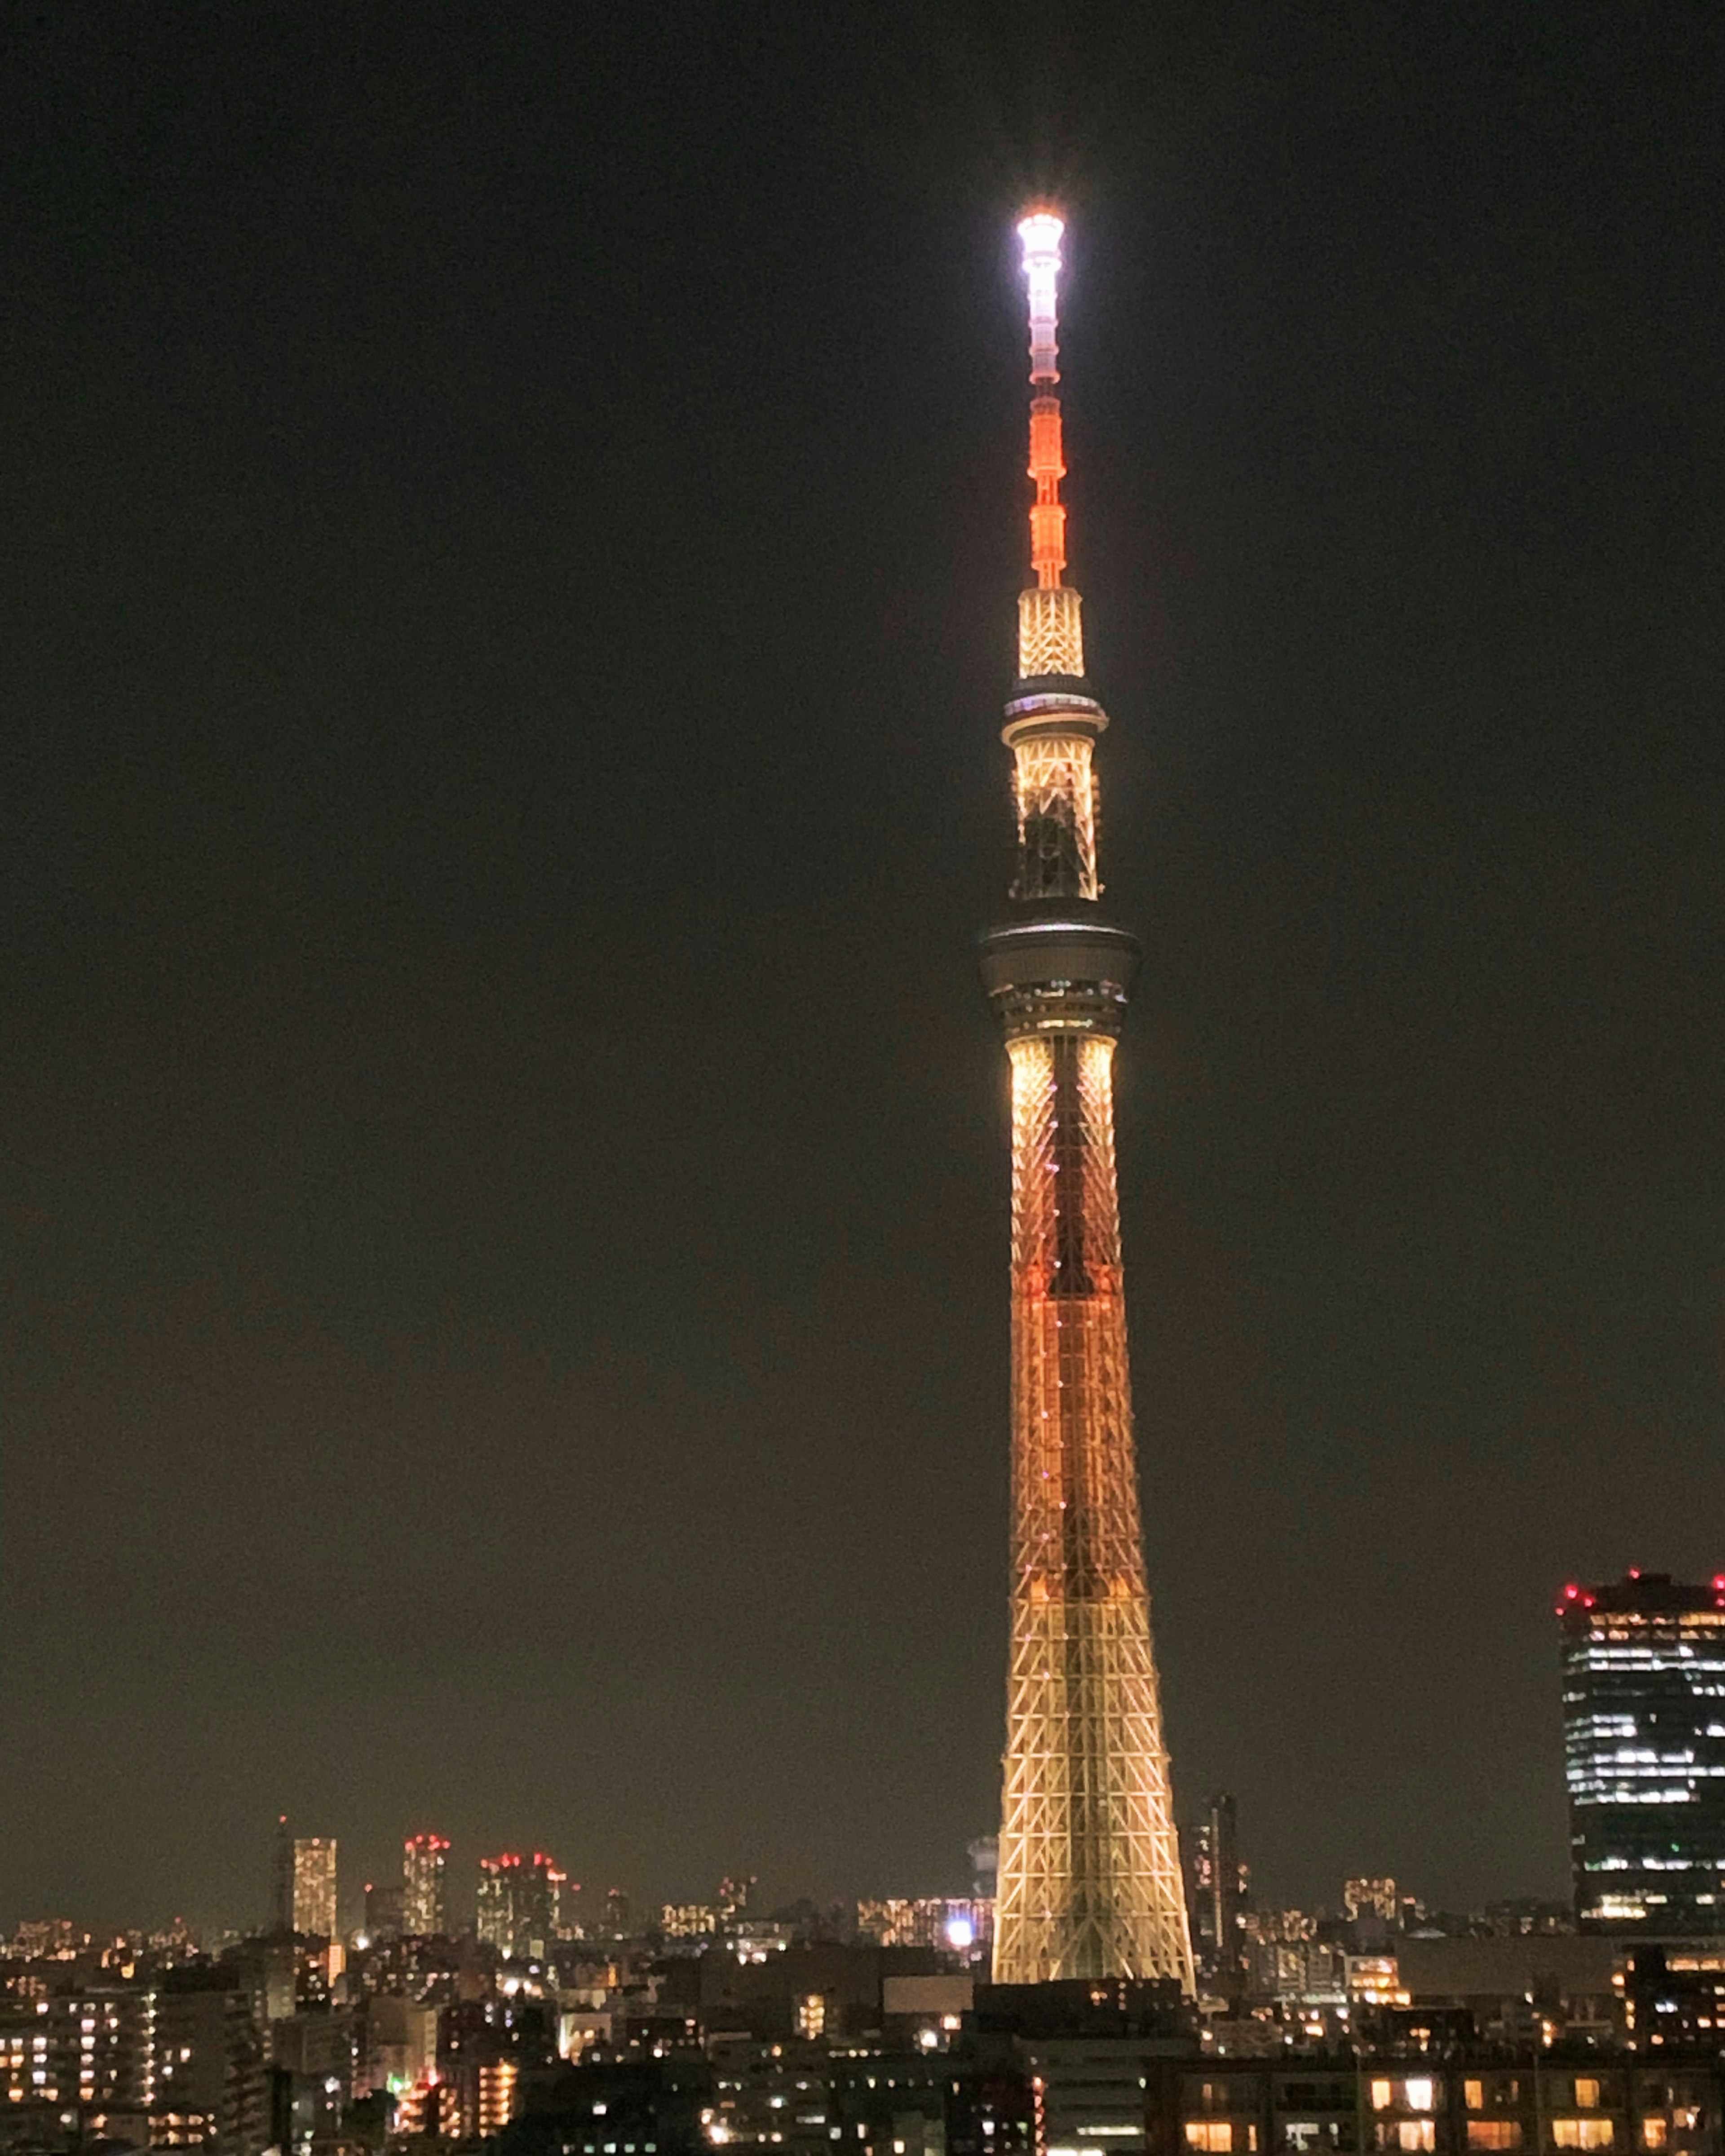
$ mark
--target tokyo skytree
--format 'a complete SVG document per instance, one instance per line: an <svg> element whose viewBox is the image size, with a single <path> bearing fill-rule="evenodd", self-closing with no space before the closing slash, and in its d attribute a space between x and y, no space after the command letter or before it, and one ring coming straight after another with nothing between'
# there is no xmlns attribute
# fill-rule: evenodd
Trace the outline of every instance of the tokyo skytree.
<svg viewBox="0 0 1725 2156"><path fill-rule="evenodd" d="M1079 594L1065 584L1064 475L1055 332L1062 221L1042 211L1020 223L1030 316L1029 516L1034 584L1019 598L1018 674L1002 735L1014 755L1019 859L1009 919L983 938L983 979L1005 1035L1012 1090L1012 1475L1011 1638L993 1969L997 1984L1102 1978L1175 1978L1190 1993L1193 1969L1151 1635L1136 1466L1114 1149L1111 1068L1140 947L1100 912L1093 748L1108 719L1085 675Z"/></svg>

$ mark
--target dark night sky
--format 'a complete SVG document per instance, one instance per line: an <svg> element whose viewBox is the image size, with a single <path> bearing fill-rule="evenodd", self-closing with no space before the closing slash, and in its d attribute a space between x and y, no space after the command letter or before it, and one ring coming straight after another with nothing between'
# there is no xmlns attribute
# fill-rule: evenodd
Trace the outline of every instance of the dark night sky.
<svg viewBox="0 0 1725 2156"><path fill-rule="evenodd" d="M1023 559L1022 330L1009 223L1032 189L1058 189L1074 222L1065 330L1075 565L1105 696L1105 873L1151 954L1122 1053L1122 1156L1152 1580L1181 1805L1231 1787L1266 1892L1333 1902L1343 1869L1384 1870L1448 1902L1563 1886L1552 1591L1567 1574L1724 1563L1725 1127L1719 59L1712 9L1602 3L1125 8L100 6L13 12L4 134L10 1306L1 1915L259 1917L275 1812L343 1839L354 1884L412 1827L552 1847L578 1877L688 1894L744 1862L773 1893L957 1890L994 1810L1004 1704L1006 1357L1004 1061L973 975L974 937L1007 874L1004 696Z"/></svg>

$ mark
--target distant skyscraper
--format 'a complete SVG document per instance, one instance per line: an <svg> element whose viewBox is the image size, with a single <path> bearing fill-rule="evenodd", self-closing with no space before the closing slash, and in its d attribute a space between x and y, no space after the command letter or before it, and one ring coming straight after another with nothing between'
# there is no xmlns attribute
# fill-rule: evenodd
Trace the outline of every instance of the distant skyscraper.
<svg viewBox="0 0 1725 2156"><path fill-rule="evenodd" d="M1576 1915L1582 1929L1656 1938L1725 1933L1725 1573L1703 1586L1676 1582L1669 1574L1631 1572L1617 1584L1567 1586L1559 1603L1566 1764Z"/></svg>
<svg viewBox="0 0 1725 2156"><path fill-rule="evenodd" d="M731 1928L738 1926L747 1913L751 1893L757 1882L756 1876L740 1873L734 1876L727 1876L720 1881L716 1907L721 1928Z"/></svg>
<svg viewBox="0 0 1725 2156"><path fill-rule="evenodd" d="M398 1938L403 1932L404 1891L403 1886L366 1883L364 1928L368 1938L374 1941Z"/></svg>
<svg viewBox="0 0 1725 2156"><path fill-rule="evenodd" d="M270 1928L280 1934L291 1932L294 1928L294 1845L286 1814L279 1815L273 1852L270 1911Z"/></svg>
<svg viewBox="0 0 1725 2156"><path fill-rule="evenodd" d="M559 1935L562 1893L566 1876L545 1852L535 1851L530 1861L516 1851L480 1859L476 1897L476 1928L479 1939L508 1958L524 1959L542 1958Z"/></svg>
<svg viewBox="0 0 1725 2156"><path fill-rule="evenodd" d="M335 1940L339 1937L336 1842L332 1837L295 1838L293 1843L293 1914L291 1928L296 1933Z"/></svg>
<svg viewBox="0 0 1725 2156"><path fill-rule="evenodd" d="M475 1899L477 1935L480 1942L507 1957L516 1953L518 1890L523 1859L517 1852L502 1852L495 1856L480 1858Z"/></svg>
<svg viewBox="0 0 1725 2156"><path fill-rule="evenodd" d="M1232 1794L1219 1794L1210 1799L1204 1815L1189 1836L1188 1885L1194 1953L1204 1978L1226 1989L1245 1973L1249 1871L1239 1854L1237 1805Z"/></svg>
<svg viewBox="0 0 1725 2156"><path fill-rule="evenodd" d="M444 1935L448 1931L444 1863L450 1845L448 1840L431 1833L408 1837L404 1845L402 1928L409 1935Z"/></svg>
<svg viewBox="0 0 1725 2156"><path fill-rule="evenodd" d="M1079 595L1062 581L1065 559L1055 311L1062 222L1039 213L1020 223L1030 312L1029 471L1037 491L1029 514L1034 587L1019 596L1017 675L1002 735L1014 756L1019 854L1011 918L983 941L983 978L1006 1037L1012 1099L1012 1454L1011 1647L993 1963L998 1984L1112 1977L1175 1979L1189 1993L1194 1979L1153 1648L1140 1517L1114 1150L1112 1058L1139 952L1137 941L1101 913L1094 747L1108 719L1085 675Z"/></svg>
<svg viewBox="0 0 1725 2156"><path fill-rule="evenodd" d="M1344 1880L1343 1892L1343 1914L1352 1921L1363 1917L1376 1917L1388 1926L1396 1923L1399 1910L1395 1879L1392 1877L1351 1876Z"/></svg>
<svg viewBox="0 0 1725 2156"><path fill-rule="evenodd" d="M547 1853L536 1850L523 1867L518 1892L517 1953L536 1959L546 1955L560 1934L562 1919L562 1898L567 1878Z"/></svg>

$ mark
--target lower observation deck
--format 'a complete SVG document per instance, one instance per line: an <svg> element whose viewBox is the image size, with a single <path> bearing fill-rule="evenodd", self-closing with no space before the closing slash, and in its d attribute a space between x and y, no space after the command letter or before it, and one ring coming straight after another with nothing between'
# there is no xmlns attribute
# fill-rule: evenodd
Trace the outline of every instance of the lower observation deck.
<svg viewBox="0 0 1725 2156"><path fill-rule="evenodd" d="M982 939L981 968L985 989L1009 1038L1031 1032L1082 1032L1117 1036L1142 949L1134 935L1105 921L1091 902L1074 899L1040 902L1019 918L990 929Z"/></svg>

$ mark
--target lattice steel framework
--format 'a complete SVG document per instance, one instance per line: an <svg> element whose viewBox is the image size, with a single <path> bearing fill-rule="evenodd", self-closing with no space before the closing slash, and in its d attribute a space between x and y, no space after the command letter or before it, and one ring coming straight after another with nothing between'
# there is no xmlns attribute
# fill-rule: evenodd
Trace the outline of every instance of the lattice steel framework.
<svg viewBox="0 0 1725 2156"><path fill-rule="evenodd" d="M1014 918L984 939L983 976L1006 1034L1013 1086L1012 1403L1013 1426L1012 1634L993 1974L1003 1984L1098 1977L1173 1977L1190 1991L1193 1971L1152 1643L1137 1488L1114 1153L1111 1060L1137 946L1097 913L1096 737L1107 721L1083 680L1076 595L1062 588L1065 532L1054 326L1060 221L1040 214L1022 225L1032 301L1032 553L1039 584L1020 601L1020 678L1004 733L1015 756L1019 840Z"/></svg>

